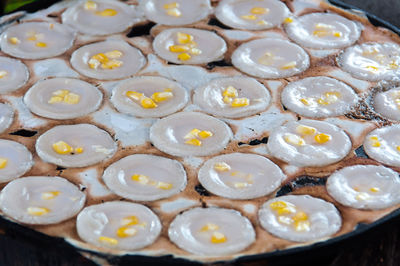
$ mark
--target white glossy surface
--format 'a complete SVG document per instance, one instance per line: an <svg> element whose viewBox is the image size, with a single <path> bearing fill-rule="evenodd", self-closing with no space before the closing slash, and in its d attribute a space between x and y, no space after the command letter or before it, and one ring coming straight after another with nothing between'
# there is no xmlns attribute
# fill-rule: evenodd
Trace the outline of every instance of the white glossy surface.
<svg viewBox="0 0 400 266"><path fill-rule="evenodd" d="M29 78L29 72L27 67L21 61L14 59L6 57L0 57L0 71L4 71L7 73L0 78L0 94L4 94L15 91L21 87L26 83Z"/></svg>
<svg viewBox="0 0 400 266"><path fill-rule="evenodd" d="M32 155L28 149L23 145L17 142L3 139L0 139L0 158L7 160L5 167L0 169L0 182L6 182L17 178L21 176L30 170L34 163L33 160Z"/></svg>
<svg viewBox="0 0 400 266"><path fill-rule="evenodd" d="M2 133L9 128L12 123L14 119L14 112L11 106L7 104L1 103L0 104L0 133Z"/></svg>
<svg viewBox="0 0 400 266"><path fill-rule="evenodd" d="M400 87L398 87L385 91L379 92L375 95L373 103L374 110L383 116L392 120L399 121L400 121L400 104L396 102L400 99Z"/></svg>

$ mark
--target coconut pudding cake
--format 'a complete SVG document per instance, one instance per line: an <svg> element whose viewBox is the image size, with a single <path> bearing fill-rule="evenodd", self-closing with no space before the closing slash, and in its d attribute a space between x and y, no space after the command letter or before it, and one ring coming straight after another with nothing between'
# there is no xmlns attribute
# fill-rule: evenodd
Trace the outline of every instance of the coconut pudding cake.
<svg viewBox="0 0 400 266"><path fill-rule="evenodd" d="M400 208L400 138L400 88L400 38L389 30L373 26L366 18L337 8L320 0L217 0L146 0L140 1L89 0L85 1L63 1L32 14L16 13L3 17L0 40L0 179L2 183L0 210L4 218L49 235L63 238L80 250L115 255L136 254L156 257L166 255L201 261L227 260L301 246L333 238L354 231L359 223L372 223Z"/></svg>

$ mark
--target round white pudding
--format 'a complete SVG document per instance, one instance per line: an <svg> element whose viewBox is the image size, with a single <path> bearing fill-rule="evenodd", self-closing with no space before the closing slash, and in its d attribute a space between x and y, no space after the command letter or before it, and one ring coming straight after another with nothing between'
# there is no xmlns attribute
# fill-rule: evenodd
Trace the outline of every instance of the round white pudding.
<svg viewBox="0 0 400 266"><path fill-rule="evenodd" d="M400 55L400 48L397 44L391 43L365 43L347 48L338 58L338 62L342 69L355 77L360 79L373 81L390 80L399 75Z"/></svg>
<svg viewBox="0 0 400 266"><path fill-rule="evenodd" d="M90 35L103 35L121 32L135 24L144 20L134 6L125 4L119 1L105 0L95 0L93 1L90 0L86 1L79 1L73 6L69 8L64 12L62 14L62 20L64 24L70 25L77 30L82 33Z"/></svg>
<svg viewBox="0 0 400 266"><path fill-rule="evenodd" d="M289 10L284 3L274 0L223 0L218 5L215 12L216 18L224 24L233 28L252 30L262 30L272 28L280 25L289 15Z"/></svg>
<svg viewBox="0 0 400 266"><path fill-rule="evenodd" d="M172 196L184 190L187 182L186 177L186 173L181 163L175 160L168 159L163 157L145 154L135 154L123 158L112 164L104 171L103 178L105 183L115 194L132 200L145 201L152 201Z"/></svg>
<svg viewBox="0 0 400 266"><path fill-rule="evenodd" d="M336 233L340 228L342 223L340 214L334 205L321 199L315 198L308 195L288 195L274 198L263 204L259 211L259 220L263 228L272 234L280 238L296 242L306 242L319 240L330 236Z"/></svg>
<svg viewBox="0 0 400 266"><path fill-rule="evenodd" d="M375 95L373 103L374 103L374 110L383 116L392 120L399 121L400 121L400 87L398 87L386 91L380 92Z"/></svg>
<svg viewBox="0 0 400 266"><path fill-rule="evenodd" d="M72 66L80 73L88 77L101 80L109 80L126 78L138 72L146 64L146 60L142 53L136 48L123 41L115 40L109 40L90 44L83 46L73 52L70 62Z"/></svg>
<svg viewBox="0 0 400 266"><path fill-rule="evenodd" d="M28 149L23 145L17 142L1 139L0 140L0 182L6 182L17 178L21 176L31 169L34 163L33 160L32 155Z"/></svg>
<svg viewBox="0 0 400 266"><path fill-rule="evenodd" d="M376 129L370 132L365 138L363 146L365 151L369 157L382 163L386 165L400 167L400 125L393 125Z"/></svg>
<svg viewBox="0 0 400 266"><path fill-rule="evenodd" d="M185 106L189 98L187 90L180 84L166 78L154 76L142 76L129 79L117 85L113 90L111 101L117 110L120 112L140 117L162 117L177 112Z"/></svg>
<svg viewBox="0 0 400 266"><path fill-rule="evenodd" d="M96 164L113 156L117 149L117 145L107 132L93 125L87 124L77 124L75 125L64 125L56 126L45 132L38 138L35 146L37 153L42 160L64 167L84 167Z"/></svg>
<svg viewBox="0 0 400 266"><path fill-rule="evenodd" d="M80 238L85 241L96 246L122 250L135 250L140 249L153 243L158 237L161 231L162 226L159 219L150 209L143 205L134 203L118 201L112 201L86 207L79 214L77 218L76 228Z"/></svg>
<svg viewBox="0 0 400 266"><path fill-rule="evenodd" d="M291 121L273 130L270 135L267 146L272 155L290 164L298 166L304 166L318 167L328 165L339 161L345 157L350 151L352 144L350 139L344 131L338 127L327 122L312 120L302 120L298 122Z"/></svg>
<svg viewBox="0 0 400 266"><path fill-rule="evenodd" d="M293 76L302 72L309 68L310 62L308 54L299 46L286 40L265 38L267 39L259 39L248 42L241 45L235 50L232 56L232 62L234 66L243 72L256 77L273 79L282 78Z"/></svg>
<svg viewBox="0 0 400 266"><path fill-rule="evenodd" d="M158 120L150 129L150 140L155 146L155 147L164 152L176 156L205 156L214 154L224 149L232 138L232 133L230 128L222 121L213 117L197 112L181 112Z"/></svg>
<svg viewBox="0 0 400 266"><path fill-rule="evenodd" d="M278 166L268 159L260 155L240 153L234 153L217 156L207 161L200 169L198 173L198 178L203 187L212 193L222 197L234 199L251 199L267 195L272 192L280 186L282 182L286 177Z"/></svg>
<svg viewBox="0 0 400 266"><path fill-rule="evenodd" d="M164 30L156 36L153 42L153 48L156 54L163 59L178 64L205 64L209 62L221 60L227 49L225 41L215 33L211 31L187 28L172 28Z"/></svg>
<svg viewBox="0 0 400 266"><path fill-rule="evenodd" d="M191 24L206 18L212 11L212 8L209 0L193 0L189 1L185 0L139 0L139 7L143 10L146 17L150 20L156 23L160 24L177 26L178 25L184 25Z"/></svg>
<svg viewBox="0 0 400 266"><path fill-rule="evenodd" d="M265 110L270 102L270 93L264 86L255 79L242 76L238 76L234 77L217 78L212 80L204 86L196 89L193 98L195 104L199 106L208 113L213 115L230 118L239 118L253 115Z"/></svg>
<svg viewBox="0 0 400 266"><path fill-rule="evenodd" d="M305 47L319 49L330 49L343 48L351 45L359 39L361 32L360 26L355 22L338 15L329 13L311 13L295 19L293 22L285 24L285 29L290 39Z"/></svg>
<svg viewBox="0 0 400 266"><path fill-rule="evenodd" d="M212 208L193 208L175 217L169 227L168 234L171 241L179 247L191 253L209 256L218 256L236 253L241 251L247 247L255 241L255 232L251 223L247 218L241 215L237 210L218 208Z"/></svg>
<svg viewBox="0 0 400 266"><path fill-rule="evenodd" d="M89 83L77 79L65 78L54 78L37 82L37 83L28 90L24 97L24 102L30 110L32 112L40 116L53 119L70 119L84 116L98 109L103 99L102 93L94 86Z"/></svg>
<svg viewBox="0 0 400 266"><path fill-rule="evenodd" d="M72 46L75 36L75 32L69 27L65 25L57 23L41 22L26 22L7 28L0 37L0 42L1 50L5 53L18 58L29 59L39 59L57 56L62 54Z"/></svg>
<svg viewBox="0 0 400 266"><path fill-rule="evenodd" d="M29 78L29 72L26 66L21 61L14 59L6 57L0 57L0 94L3 94L15 91L21 87L26 83Z"/></svg>
<svg viewBox="0 0 400 266"><path fill-rule="evenodd" d="M355 165L340 169L334 173L328 178L326 186L329 194L336 200L343 205L358 209L371 209L375 210L379 209L383 209L400 203L400 181L398 173L390 169L383 166L367 165Z"/></svg>
<svg viewBox="0 0 400 266"><path fill-rule="evenodd" d="M14 119L14 112L11 106L7 104L0 103L0 133L2 133L9 128L12 123Z"/></svg>
<svg viewBox="0 0 400 266"><path fill-rule="evenodd" d="M342 115L350 111L353 106L358 102L358 97L352 88L342 82L332 78L321 76L317 77L310 77L294 82L289 83L284 89L281 95L281 100L283 105L292 111L297 113L303 116L315 118L338 116Z"/></svg>

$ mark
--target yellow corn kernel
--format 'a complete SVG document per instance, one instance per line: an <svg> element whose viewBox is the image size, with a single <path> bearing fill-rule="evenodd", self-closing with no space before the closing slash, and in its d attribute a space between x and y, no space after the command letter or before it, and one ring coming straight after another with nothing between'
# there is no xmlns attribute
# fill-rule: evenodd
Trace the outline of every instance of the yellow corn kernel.
<svg viewBox="0 0 400 266"><path fill-rule="evenodd" d="M375 72L379 71L379 68L374 66L369 65L369 66L366 67L367 69L373 72Z"/></svg>
<svg viewBox="0 0 400 266"><path fill-rule="evenodd" d="M234 98L232 97L237 97L238 95L238 93L237 89L232 86L228 86L223 92L222 95L225 96L230 97Z"/></svg>
<svg viewBox="0 0 400 266"><path fill-rule="evenodd" d="M213 223L208 223L200 229L201 232L214 231L219 229L219 226Z"/></svg>
<svg viewBox="0 0 400 266"><path fill-rule="evenodd" d="M265 14L269 12L269 9L267 8L259 7L255 7L251 9L250 12L250 13L260 15Z"/></svg>
<svg viewBox="0 0 400 266"><path fill-rule="evenodd" d="M63 141L58 141L52 145L53 150L57 153L62 155L71 154L73 152L73 148L65 142Z"/></svg>
<svg viewBox="0 0 400 266"><path fill-rule="evenodd" d="M139 223L139 219L135 216L127 216L129 217L124 217L122 220L122 225L127 226L137 225Z"/></svg>
<svg viewBox="0 0 400 266"><path fill-rule="evenodd" d="M270 24L264 20L261 20L256 23L259 25L265 25Z"/></svg>
<svg viewBox="0 0 400 266"><path fill-rule="evenodd" d="M133 175L132 175L131 179L134 181L139 182L139 183L144 185L149 183L150 179L149 177L145 175L135 174Z"/></svg>
<svg viewBox="0 0 400 266"><path fill-rule="evenodd" d="M123 238L134 236L137 232L137 229L130 227L122 227L118 228L118 229L116 233L118 237Z"/></svg>
<svg viewBox="0 0 400 266"><path fill-rule="evenodd" d="M368 193L364 192L360 192L356 195L355 199L361 201L366 200L370 198L370 195Z"/></svg>
<svg viewBox="0 0 400 266"><path fill-rule="evenodd" d="M63 101L63 97L59 96L52 96L48 102L50 104L59 103Z"/></svg>
<svg viewBox="0 0 400 266"><path fill-rule="evenodd" d="M156 108L158 105L150 98L146 97L142 97L140 101L141 104L143 108L149 109L154 108Z"/></svg>
<svg viewBox="0 0 400 266"><path fill-rule="evenodd" d="M100 11L96 12L96 15L102 16L106 17L113 16L117 15L119 13L115 10L110 8L106 9L102 10L104 11Z"/></svg>
<svg viewBox="0 0 400 266"><path fill-rule="evenodd" d="M185 144L187 144L195 146L200 146L202 145L201 141L195 138L191 139L190 139L186 141L185 140Z"/></svg>
<svg viewBox="0 0 400 266"><path fill-rule="evenodd" d="M284 207L286 208L281 208L276 210L277 214L280 215L289 214L294 212L295 210L293 208L289 207Z"/></svg>
<svg viewBox="0 0 400 266"><path fill-rule="evenodd" d="M112 51L106 52L104 55L108 58L115 59L119 58L124 54L120 51L118 50L114 50Z"/></svg>
<svg viewBox="0 0 400 266"><path fill-rule="evenodd" d="M89 67L93 69L95 69L101 64L98 60L91 58L88 62Z"/></svg>
<svg viewBox="0 0 400 266"><path fill-rule="evenodd" d="M118 240L114 238L104 236L100 236L99 239L100 242L113 246L117 245L118 244Z"/></svg>
<svg viewBox="0 0 400 266"><path fill-rule="evenodd" d="M204 131L199 132L198 135L200 138L205 139L214 135L213 134L212 132L203 130Z"/></svg>
<svg viewBox="0 0 400 266"><path fill-rule="evenodd" d="M153 99L156 103L160 102L165 101L173 97L173 93L172 92L168 92L164 91L165 92L157 92L152 94L151 99Z"/></svg>
<svg viewBox="0 0 400 266"><path fill-rule="evenodd" d="M0 79L6 77L4 76L8 75L8 72L3 70L1 70L0 73Z"/></svg>
<svg viewBox="0 0 400 266"><path fill-rule="evenodd" d="M178 55L178 59L182 61L186 61L192 58L191 57L188 53L182 53Z"/></svg>
<svg viewBox="0 0 400 266"><path fill-rule="evenodd" d="M29 207L28 206L27 211L30 215L39 216L41 216L50 212L50 210L46 208L42 207Z"/></svg>
<svg viewBox="0 0 400 266"><path fill-rule="evenodd" d="M241 18L248 20L256 20L257 18L257 16L253 15L242 15Z"/></svg>
<svg viewBox="0 0 400 266"><path fill-rule="evenodd" d="M373 147L380 147L381 145L377 136L371 136L370 138L372 148Z"/></svg>
<svg viewBox="0 0 400 266"><path fill-rule="evenodd" d="M286 216L278 216L278 221L281 223L289 225L293 223L293 221L290 217Z"/></svg>
<svg viewBox="0 0 400 266"><path fill-rule="evenodd" d="M189 34L179 32L178 31L177 36L178 43L183 44L187 44L193 41L193 36Z"/></svg>
<svg viewBox="0 0 400 266"><path fill-rule="evenodd" d="M295 222L294 227L295 225L295 230L298 231L309 231L310 229L310 222L308 221L297 221L299 222Z"/></svg>
<svg viewBox="0 0 400 266"><path fill-rule="evenodd" d="M32 41L36 41L37 39L36 35L32 35L28 37L27 40Z"/></svg>
<svg viewBox="0 0 400 266"><path fill-rule="evenodd" d="M172 8L174 9L169 9L166 11L167 15L176 17L180 17L182 15L180 10L176 8Z"/></svg>
<svg viewBox="0 0 400 266"><path fill-rule="evenodd" d="M201 131L202 130L200 130L196 128L195 128L193 129L189 132L189 133L184 136L184 139L187 139L196 138Z"/></svg>
<svg viewBox="0 0 400 266"><path fill-rule="evenodd" d="M315 26L316 29L324 29L322 30L334 29L334 26L323 23L317 23Z"/></svg>
<svg viewBox="0 0 400 266"><path fill-rule="evenodd" d="M281 66L282 71L283 70L286 70L291 69L296 67L297 63L294 61L292 61L286 64Z"/></svg>
<svg viewBox="0 0 400 266"><path fill-rule="evenodd" d="M400 151L400 146L397 146L396 148L399 153Z"/></svg>
<svg viewBox="0 0 400 266"><path fill-rule="evenodd" d="M370 191L375 193L380 191L381 190L377 187L372 187L371 186Z"/></svg>
<svg viewBox="0 0 400 266"><path fill-rule="evenodd" d="M200 49L196 48L190 48L189 53L193 55L200 55L202 52Z"/></svg>
<svg viewBox="0 0 400 266"><path fill-rule="evenodd" d="M14 45L16 45L20 43L21 41L16 37L11 37L10 39L9 37L9 42Z"/></svg>
<svg viewBox="0 0 400 266"><path fill-rule="evenodd" d="M127 91L125 94L127 97L133 100L139 101L143 96L143 93L141 93L133 91Z"/></svg>
<svg viewBox="0 0 400 266"><path fill-rule="evenodd" d="M77 94L73 93L69 93L64 97L63 101L68 104L75 104L79 103L80 99L80 96Z"/></svg>
<svg viewBox="0 0 400 266"><path fill-rule="evenodd" d="M120 67L123 63L122 61L116 60L111 60L102 64L101 65L102 68L105 69L112 69Z"/></svg>
<svg viewBox="0 0 400 266"><path fill-rule="evenodd" d="M229 104L231 104L233 99L233 98L226 96L224 96L223 99L224 103Z"/></svg>
<svg viewBox="0 0 400 266"><path fill-rule="evenodd" d="M61 89L63 90L58 90L52 93L52 94L57 96L64 97L69 93L71 92L69 90Z"/></svg>
<svg viewBox="0 0 400 266"><path fill-rule="evenodd" d="M60 191L47 191L49 192L44 192L41 194L41 198L44 200L48 200L53 199L59 195L60 193Z"/></svg>
<svg viewBox="0 0 400 266"><path fill-rule="evenodd" d="M4 169L7 165L8 161L6 158L1 158L0 156L0 169Z"/></svg>
<svg viewBox="0 0 400 266"><path fill-rule="evenodd" d="M231 168L227 163L223 162L218 162L214 164L214 168L215 170L220 172L229 171L231 170Z"/></svg>
<svg viewBox="0 0 400 266"><path fill-rule="evenodd" d="M317 134L314 138L317 143L322 144L323 144L331 140L331 136L327 134L321 133L319 134Z"/></svg>
<svg viewBox="0 0 400 266"><path fill-rule="evenodd" d="M95 60L97 60L102 63L105 63L109 61L108 57L103 53L99 53L97 54L92 56L91 58Z"/></svg>
<svg viewBox="0 0 400 266"><path fill-rule="evenodd" d="M389 69L398 69L399 67L399 65L397 64L393 61L388 65Z"/></svg>
<svg viewBox="0 0 400 266"><path fill-rule="evenodd" d="M289 17L288 17L284 19L284 23L292 23L293 22L293 18Z"/></svg>
<svg viewBox="0 0 400 266"><path fill-rule="evenodd" d="M306 213L301 211L298 212L292 217L293 221L297 222L298 221L307 221L308 219L308 217Z"/></svg>
<svg viewBox="0 0 400 266"><path fill-rule="evenodd" d="M338 38L342 37L342 32L335 31L337 32L333 32L333 36Z"/></svg>
<svg viewBox="0 0 400 266"><path fill-rule="evenodd" d="M378 141L379 140L377 136L372 136L371 135L370 140Z"/></svg>
<svg viewBox="0 0 400 266"><path fill-rule="evenodd" d="M93 1L86 1L85 5L84 6L85 9L88 10L95 10L97 8L97 4Z"/></svg>
<svg viewBox="0 0 400 266"><path fill-rule="evenodd" d="M301 98L300 101L301 102L305 105L309 106L310 104L308 100L304 98Z"/></svg>
<svg viewBox="0 0 400 266"><path fill-rule="evenodd" d="M284 201L276 201L271 203L270 202L270 207L271 209L275 210L286 207L289 205Z"/></svg>
<svg viewBox="0 0 400 266"><path fill-rule="evenodd" d="M296 127L296 132L300 133L298 134L307 135L312 135L316 134L317 130L315 128L308 126L302 125L300 125Z"/></svg>
<svg viewBox="0 0 400 266"><path fill-rule="evenodd" d="M171 45L170 47L169 45L169 50L172 52L185 52L189 50L189 47L185 45Z"/></svg>
<svg viewBox="0 0 400 266"><path fill-rule="evenodd" d="M165 9L177 8L179 7L179 3L175 2L171 2L171 3L164 4L163 7Z"/></svg>
<svg viewBox="0 0 400 266"><path fill-rule="evenodd" d="M353 190L359 192L360 192L360 189L357 187L353 187Z"/></svg>
<svg viewBox="0 0 400 266"><path fill-rule="evenodd" d="M315 30L317 31L313 31L313 35L319 37L324 37L329 35L329 32L325 30Z"/></svg>
<svg viewBox="0 0 400 266"><path fill-rule="evenodd" d="M234 98L231 104L232 107L241 107L248 106L249 104L249 99L247 98Z"/></svg>
<svg viewBox="0 0 400 266"><path fill-rule="evenodd" d="M36 42L35 46L36 45L38 47L43 48L47 47L47 44L44 42Z"/></svg>
<svg viewBox="0 0 400 266"><path fill-rule="evenodd" d="M50 29L54 29L54 26L56 26L52 23L50 23L49 26Z"/></svg>
<svg viewBox="0 0 400 266"><path fill-rule="evenodd" d="M211 243L216 244L218 244L223 243L227 241L227 239L224 234L223 234L219 232L213 232L212 236L211 237Z"/></svg>
<svg viewBox="0 0 400 266"><path fill-rule="evenodd" d="M242 189L240 188L245 188L249 186L249 183L241 182L234 182L234 187L237 188Z"/></svg>
<svg viewBox="0 0 400 266"><path fill-rule="evenodd" d="M78 147L74 149L75 153L79 153L77 154L83 153L84 150L83 147Z"/></svg>
<svg viewBox="0 0 400 266"><path fill-rule="evenodd" d="M318 104L323 105L329 105L330 103L330 102L322 98L319 98L317 101Z"/></svg>
<svg viewBox="0 0 400 266"><path fill-rule="evenodd" d="M288 133L284 135L284 139L287 143L298 146L302 146L305 145L305 140L299 136L294 134Z"/></svg>
<svg viewBox="0 0 400 266"><path fill-rule="evenodd" d="M168 183L159 181L156 186L156 187L160 189L167 190L171 189L174 186L170 183Z"/></svg>

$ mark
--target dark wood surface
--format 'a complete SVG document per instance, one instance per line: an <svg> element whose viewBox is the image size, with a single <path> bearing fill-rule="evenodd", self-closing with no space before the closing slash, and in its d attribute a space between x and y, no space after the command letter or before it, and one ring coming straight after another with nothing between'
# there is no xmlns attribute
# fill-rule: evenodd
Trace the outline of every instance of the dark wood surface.
<svg viewBox="0 0 400 266"><path fill-rule="evenodd" d="M231 264L248 266L269 265L316 265L339 266L351 265L364 266L395 266L400 265L400 218L395 218L362 234L329 246L312 250L288 256L275 257L253 261L241 261ZM36 266L49 265L54 266L63 265L94 266L94 263L79 255L75 249L67 245L61 240L40 236L35 233L24 230L19 226L0 219L0 266L7 265L29 265ZM400 28L400 0L343 0L343 2L359 7L388 21ZM110 265L173 265L186 264L178 261L170 262L163 260L154 260L143 258L122 257L110 259Z"/></svg>

